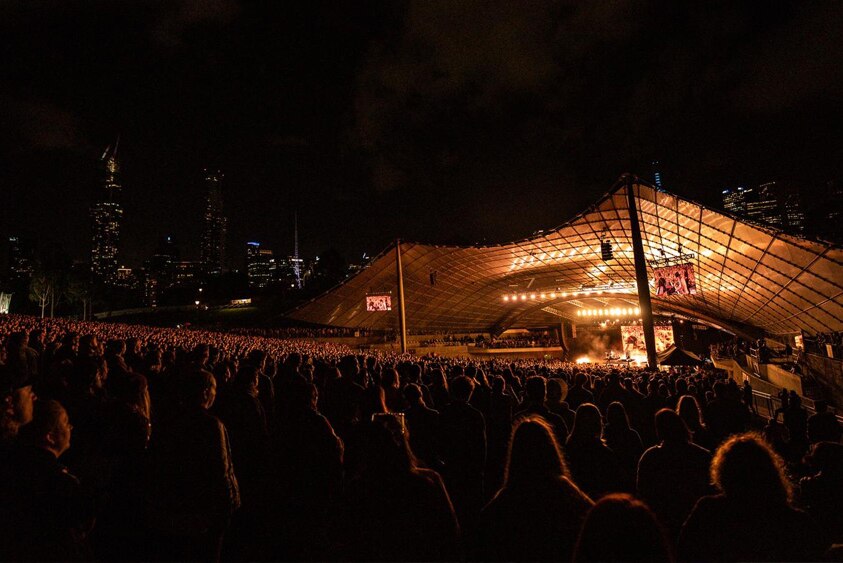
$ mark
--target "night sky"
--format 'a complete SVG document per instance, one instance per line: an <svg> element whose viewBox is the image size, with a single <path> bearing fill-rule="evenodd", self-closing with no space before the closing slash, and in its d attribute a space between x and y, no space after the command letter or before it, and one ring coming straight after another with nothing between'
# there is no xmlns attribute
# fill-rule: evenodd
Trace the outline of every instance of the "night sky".
<svg viewBox="0 0 843 563"><path fill-rule="evenodd" d="M235 0L89 1L0 0L0 232L32 235L41 242L60 241L76 259L88 258L88 206L97 193L97 158L119 133L125 219L121 263L139 267L163 234L174 234L187 258L197 258L204 202L203 167L222 168L232 266L241 265L246 240L263 241L278 252L292 252L292 213L298 208L302 254L311 256L333 246L351 260L377 252L396 237L427 242L503 242L558 225L605 193L623 171L651 178L651 160L661 160L666 189L717 206L722 188L772 180L815 194L829 180L843 178L843 1L824 2L432 1L239 2Z"/></svg>

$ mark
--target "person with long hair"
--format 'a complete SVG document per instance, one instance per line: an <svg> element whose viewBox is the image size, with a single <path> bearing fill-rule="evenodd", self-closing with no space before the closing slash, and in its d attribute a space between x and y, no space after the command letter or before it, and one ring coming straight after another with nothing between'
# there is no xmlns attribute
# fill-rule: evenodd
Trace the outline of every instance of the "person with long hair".
<svg viewBox="0 0 843 563"><path fill-rule="evenodd" d="M472 553L474 559L486 561L566 561L570 560L577 531L593 502L572 481L554 432L548 423L538 415L526 415L517 422L512 433L506 462L503 485L481 513Z"/></svg>
<svg viewBox="0 0 843 563"><path fill-rule="evenodd" d="M646 504L627 494L612 494L604 497L590 510L581 529L573 558L574 563L587 562L611 562L634 561L661 562L668 563L674 561L669 541L653 513Z"/></svg>
<svg viewBox="0 0 843 563"><path fill-rule="evenodd" d="M711 478L719 493L701 498L683 526L678 544L680 559L686 561L805 561L818 560L827 546L807 514L792 506L792 487L785 474L783 459L756 433L746 433L731 437L719 447L711 463Z"/></svg>
<svg viewBox="0 0 843 563"><path fill-rule="evenodd" d="M615 401L608 405L607 412L607 423L604 430L604 436L606 444L618 457L623 471L624 489L630 492L634 491L638 462L644 450L641 438L637 431L631 428L625 407L621 402Z"/></svg>
<svg viewBox="0 0 843 563"><path fill-rule="evenodd" d="M409 445L407 431L401 416L393 413L374 413L365 447L366 465L362 472L348 483L342 503L334 515L331 538L336 557L342 560L365 561L447 561L459 559L459 527L450 499L440 476L435 471L420 467Z"/></svg>
<svg viewBox="0 0 843 563"><path fill-rule="evenodd" d="M677 404L676 412L685 423L690 433L691 441L705 449L712 450L716 444L712 435L704 421L701 409L697 400L693 395L687 394L681 396Z"/></svg>

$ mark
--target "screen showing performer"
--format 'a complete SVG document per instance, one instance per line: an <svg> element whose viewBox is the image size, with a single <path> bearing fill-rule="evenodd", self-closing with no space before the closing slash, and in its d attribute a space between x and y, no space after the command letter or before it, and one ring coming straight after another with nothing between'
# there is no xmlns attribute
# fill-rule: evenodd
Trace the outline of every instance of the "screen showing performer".
<svg viewBox="0 0 843 563"><path fill-rule="evenodd" d="M366 297L366 310L371 312L375 311L391 311L391 295L370 295Z"/></svg>
<svg viewBox="0 0 843 563"><path fill-rule="evenodd" d="M697 293L695 274L693 264L687 263L684 264L653 269L655 292L656 296L693 295Z"/></svg>

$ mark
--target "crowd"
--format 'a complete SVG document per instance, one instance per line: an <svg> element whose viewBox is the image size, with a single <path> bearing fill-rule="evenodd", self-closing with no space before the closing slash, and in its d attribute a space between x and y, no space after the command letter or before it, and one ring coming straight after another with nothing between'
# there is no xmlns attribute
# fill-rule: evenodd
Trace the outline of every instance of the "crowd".
<svg viewBox="0 0 843 563"><path fill-rule="evenodd" d="M372 331L360 328L355 329L338 327L282 327L278 328L240 328L230 329L228 333L243 336L258 336L272 338L290 339L291 338L328 338L351 337L365 337L379 335L380 331Z"/></svg>
<svg viewBox="0 0 843 563"><path fill-rule="evenodd" d="M529 335L527 336L517 336L493 339L487 342L483 343L483 347L496 349L503 348L523 348L546 347L556 347L560 346L559 338L545 335Z"/></svg>
<svg viewBox="0 0 843 563"><path fill-rule="evenodd" d="M814 560L833 557L832 544L843 542L843 461L840 424L828 409L808 417L797 396L788 396L786 409L760 426L751 411L751 393L709 367L663 371L593 365L579 366L555 360L477 361L384 354L356 354L346 347L311 341L2 315L0 319L0 377L3 407L0 423L0 551L7 560L336 560L593 561Z"/></svg>

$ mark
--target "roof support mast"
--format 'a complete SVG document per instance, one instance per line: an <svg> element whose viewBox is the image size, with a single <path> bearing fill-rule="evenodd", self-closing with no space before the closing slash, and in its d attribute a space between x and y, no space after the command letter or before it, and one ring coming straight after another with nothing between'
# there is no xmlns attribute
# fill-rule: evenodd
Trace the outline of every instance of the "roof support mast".
<svg viewBox="0 0 843 563"><path fill-rule="evenodd" d="M396 241L396 268L398 295L398 307L399 327L400 349L402 354L407 353L407 341L406 318L404 291L404 284L401 251L401 242L399 238Z"/></svg>
<svg viewBox="0 0 843 563"><path fill-rule="evenodd" d="M635 267L638 298L643 322L643 329L649 367L654 369L658 365L655 341L654 324L648 276L637 209L634 192L634 176L626 175L625 180L632 238L632 243Z"/></svg>

